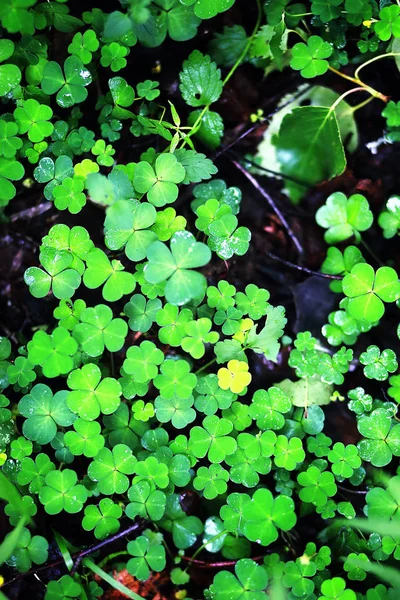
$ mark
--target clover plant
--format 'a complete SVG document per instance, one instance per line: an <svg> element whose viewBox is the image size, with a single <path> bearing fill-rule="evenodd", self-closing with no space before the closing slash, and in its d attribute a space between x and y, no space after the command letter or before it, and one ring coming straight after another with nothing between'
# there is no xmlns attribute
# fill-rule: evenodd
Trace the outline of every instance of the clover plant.
<svg viewBox="0 0 400 600"><path fill-rule="evenodd" d="M374 89L373 62L392 63L393 78L400 65L400 7L392 0L335 0L243 2L236 0L126 0L98 8L87 3L4 0L0 3L0 223L11 233L0 238L12 247L17 222L29 219L18 254L6 263L12 283L0 288L3 311L12 285L17 291L21 330L1 316L0 359L0 498L4 505L5 539L0 545L0 596L90 600L113 597L224 600L392 600L399 595L400 428L398 410L400 395L395 319L400 299L396 242L400 227L400 206L395 174L375 186L360 173L354 154L365 132L357 129L358 110L381 106L370 125L378 141L368 145L368 152L400 142L400 106L390 80L383 91ZM289 77L288 97L261 100L248 83L251 72L268 83ZM321 294L296 283L306 273L326 286ZM316 240L305 240L299 218L312 222ZM280 186L261 184L261 173L280 179ZM249 120L249 131L237 122L236 112ZM253 212L250 195L266 201ZM357 105L348 97L358 92L367 95ZM263 140L255 151L250 133ZM286 258L270 253L277 246Z"/></svg>

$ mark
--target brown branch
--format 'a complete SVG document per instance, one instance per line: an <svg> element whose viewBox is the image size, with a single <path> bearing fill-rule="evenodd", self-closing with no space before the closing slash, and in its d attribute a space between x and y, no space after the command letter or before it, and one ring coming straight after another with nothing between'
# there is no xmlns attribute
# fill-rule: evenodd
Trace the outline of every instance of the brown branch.
<svg viewBox="0 0 400 600"><path fill-rule="evenodd" d="M12 214L10 218L11 222L14 222L21 219L31 219L40 215L49 210L53 206L53 202L45 202L34 207L28 208L21 211L17 213Z"/></svg>
<svg viewBox="0 0 400 600"><path fill-rule="evenodd" d="M191 559L191 557L183 556L182 559L183 561L188 562L192 565L196 565L197 567L206 569L219 568L230 567L235 566L239 559L226 561L209 562L197 559ZM257 562L263 559L265 555L261 555L250 559Z"/></svg>
<svg viewBox="0 0 400 600"><path fill-rule="evenodd" d="M278 217L288 234L300 255L304 254L303 248L293 231L286 218L273 199L264 189L258 182L254 176L240 163L236 159L231 159L232 164L245 176L254 187L263 197L267 202Z"/></svg>
<svg viewBox="0 0 400 600"><path fill-rule="evenodd" d="M267 256L274 260L279 262L290 268L295 269L308 274L332 280L342 280L343 276L339 275L335 275L323 273L318 271L315 271L303 266L297 265L291 262L281 258L270 252L266 251Z"/></svg>
<svg viewBox="0 0 400 600"><path fill-rule="evenodd" d="M126 536L135 531L138 531L145 527L146 522L142 519L126 529L84 550L82 550L72 555L74 562L71 572L71 574L75 573L84 557L93 553L121 538ZM30 575L35 575L40 572L48 570L60 565L65 565L64 559L60 558L53 562L39 567L18 575L9 581L6 581L2 586L2 588L22 579Z"/></svg>

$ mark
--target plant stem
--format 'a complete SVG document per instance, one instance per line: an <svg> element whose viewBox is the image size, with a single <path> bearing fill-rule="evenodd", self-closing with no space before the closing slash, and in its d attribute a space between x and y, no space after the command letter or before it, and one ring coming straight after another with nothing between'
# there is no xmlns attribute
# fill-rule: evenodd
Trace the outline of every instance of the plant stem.
<svg viewBox="0 0 400 600"><path fill-rule="evenodd" d="M182 560L196 566L200 568L208 569L219 568L228 568L236 565L239 559L233 560L223 561L209 562L184 556L183 555ZM250 559L257 563L265 557L262 555L254 557Z"/></svg>
<svg viewBox="0 0 400 600"><path fill-rule="evenodd" d="M190 567L192 562L201 551L209 544L218 539L224 535L228 534L228 530L223 530L217 534L212 537L201 545L195 552L191 558L189 559L189 563L185 569L185 573Z"/></svg>
<svg viewBox="0 0 400 600"><path fill-rule="evenodd" d="M281 258L270 252L266 251L267 256L274 260L279 262L290 268L298 270L308 274L332 280L342 280L344 276L338 275L328 274L312 270L306 267L300 266Z"/></svg>
<svg viewBox="0 0 400 600"><path fill-rule="evenodd" d="M254 38L260 26L262 13L261 3L260 0L256 0L257 4L258 13L257 17L256 24L250 37L249 37L245 47L240 55L226 76L223 81L223 85L224 87L236 70L245 58L250 48ZM208 111L211 104L212 103L208 103L203 109L197 118L191 129L187 134L180 147L184 148L187 142L187 138L189 138L196 133L201 124L202 120L204 116Z"/></svg>
<svg viewBox="0 0 400 600"><path fill-rule="evenodd" d="M202 372L210 366L216 362L216 358L215 358L211 360L202 367L195 372L195 376L196 375Z"/></svg>
<svg viewBox="0 0 400 600"><path fill-rule="evenodd" d="M388 102L389 98L380 92L369 86L356 77L352 77L345 74L341 72L333 67L329 66L329 70L339 76L354 83L358 86L362 87L367 91L374 97L379 99L386 103ZM364 67L361 65L357 71L359 71L360 67Z"/></svg>
<svg viewBox="0 0 400 600"><path fill-rule="evenodd" d="M330 109L331 111L335 110L338 105L349 95L356 92L365 92L370 93L366 89L360 86L359 87L353 88L345 92L335 100L335 102L331 105Z"/></svg>
<svg viewBox="0 0 400 600"><path fill-rule="evenodd" d="M76 555L74 557L74 565L71 571L71 574L75 573L84 557L89 555L107 545L119 539L128 535L133 532L143 528L143 522L137 522L128 528L86 549L81 551Z"/></svg>
<svg viewBox="0 0 400 600"><path fill-rule="evenodd" d="M238 161L232 159L232 163L237 169L241 171L250 182L264 198L278 217L283 225L296 248L299 254L302 255L305 253L301 244L294 233L285 217L272 198L249 172L249 171L242 166Z"/></svg>
<svg viewBox="0 0 400 600"><path fill-rule="evenodd" d="M388 53L382 54L374 57L359 66L356 70L354 74L355 78L359 80L359 74L362 69L376 61L379 60L389 57L391 57L400 56L400 53L396 52L390 52Z"/></svg>

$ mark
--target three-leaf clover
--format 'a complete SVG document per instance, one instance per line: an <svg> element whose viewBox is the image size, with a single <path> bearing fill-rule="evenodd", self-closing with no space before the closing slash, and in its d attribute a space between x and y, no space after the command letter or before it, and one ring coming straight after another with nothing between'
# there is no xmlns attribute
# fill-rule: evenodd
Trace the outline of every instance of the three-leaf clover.
<svg viewBox="0 0 400 600"><path fill-rule="evenodd" d="M385 310L383 302L395 302L400 296L400 283L396 271L390 267L380 267L375 273L373 268L368 264L361 263L355 265L352 269L350 273L346 275L342 282L344 294L350 298L348 305L348 311L356 319L366 319L371 322L377 322L383 315Z"/></svg>
<svg viewBox="0 0 400 600"><path fill-rule="evenodd" d="M149 578L151 569L158 572L165 568L166 562L165 547L159 543L151 543L147 537L143 535L128 543L127 548L128 552L135 558L130 558L127 563L127 569L129 573L143 581Z"/></svg>
<svg viewBox="0 0 400 600"><path fill-rule="evenodd" d="M227 470L222 468L220 464L211 464L210 467L199 467L196 473L196 476L193 481L193 485L196 490L203 491L204 497L209 500L216 498L217 496L225 493L227 489L227 482L229 478L229 474Z"/></svg>
<svg viewBox="0 0 400 600"><path fill-rule="evenodd" d="M78 418L73 424L74 430L67 431L64 436L64 443L73 455L83 455L89 458L96 456L105 443L105 439L103 435L101 435L101 425L96 421L89 421Z"/></svg>
<svg viewBox="0 0 400 600"><path fill-rule="evenodd" d="M64 510L69 513L77 513L81 511L86 500L88 493L86 489L83 485L77 483L77 474L72 469L65 469L61 471L54 470L47 473L44 483L39 492L39 498L41 502L45 507L46 512L51 515L57 514Z"/></svg>
<svg viewBox="0 0 400 600"><path fill-rule="evenodd" d="M331 44L323 40L320 36L313 35L308 38L307 44L301 42L294 45L292 49L292 57L290 65L294 70L299 70L304 78L313 78L317 76L322 75L329 69L329 63L326 59L330 57L333 51L333 48Z"/></svg>
<svg viewBox="0 0 400 600"><path fill-rule="evenodd" d="M327 457L332 464L331 470L337 477L344 478L351 478L355 470L361 466L361 459L357 447L352 444L345 445L341 442L336 442Z"/></svg>
<svg viewBox="0 0 400 600"><path fill-rule="evenodd" d="M50 461L49 457L45 453L41 453L36 456L35 460L29 457L24 458L21 462L21 469L17 476L17 482L21 485L29 485L29 491L32 493L38 493L43 485L46 474L55 469L54 463Z"/></svg>
<svg viewBox="0 0 400 600"><path fill-rule="evenodd" d="M124 307L124 313L129 319L128 324L130 329L136 332L140 332L144 333L149 330L156 319L159 312L162 307L162 303L158 298L146 300L145 296L138 294L134 294L128 303Z"/></svg>
<svg viewBox="0 0 400 600"><path fill-rule="evenodd" d="M31 267L26 270L24 274L24 281L29 286L29 290L32 295L37 298L45 297L51 289L55 297L59 299L68 299L72 297L81 282L81 276L75 269L71 268L73 260L72 254L65 250L60 250L50 247L44 247L40 254L40 261L45 270L35 267Z"/></svg>
<svg viewBox="0 0 400 600"><path fill-rule="evenodd" d="M336 494L337 488L333 474L327 471L323 472L316 466L312 465L305 471L298 474L297 481L302 487L299 493L299 496L302 501L311 503L317 506L321 506L325 505L328 499Z"/></svg>
<svg viewBox="0 0 400 600"><path fill-rule="evenodd" d="M47 586L46 597L45 595L46 600L66 600L75 599L80 597L83 591L82 586L69 575L64 575L57 581L50 581Z"/></svg>
<svg viewBox="0 0 400 600"><path fill-rule="evenodd" d="M48 106L44 104L40 104L37 100L31 98L22 102L14 111L14 117L17 124L19 133L23 134L27 133L29 140L35 143L40 142L51 135L54 129L54 125L50 121L53 115L52 109Z"/></svg>
<svg viewBox="0 0 400 600"><path fill-rule="evenodd" d="M150 203L158 208L174 202L178 196L178 189L177 184L182 182L185 177L185 170L174 154L168 153L159 155L155 162L154 168L146 161L140 161L135 168L133 182L136 191L142 194L147 194L147 198Z"/></svg>
<svg viewBox="0 0 400 600"><path fill-rule="evenodd" d="M373 220L373 214L369 208L369 204L365 197L359 194L352 195L347 199L345 195L341 192L335 192L328 197L326 204L319 208L316 214L316 222L322 227L327 229L324 236L327 243L331 244L335 244L349 238L354 235L356 242L359 243L361 239L360 232L365 231L371 227Z"/></svg>
<svg viewBox="0 0 400 600"><path fill-rule="evenodd" d="M370 379L375 379L382 382L388 378L388 374L397 371L398 365L396 355L394 351L390 349L386 349L381 352L378 347L374 345L367 346L366 352L361 353L359 360L361 364L365 365L363 371L366 377Z"/></svg>
<svg viewBox="0 0 400 600"><path fill-rule="evenodd" d="M276 387L272 387L268 391L264 390L257 390L253 396L249 411L250 416L256 421L258 428L266 430L279 430L284 426L285 422L284 414L288 413L292 407L290 399L283 391Z"/></svg>
<svg viewBox="0 0 400 600"><path fill-rule="evenodd" d="M237 600L265 600L269 597L265 591L268 583L268 576L264 568L251 559L243 558L236 562L235 567L235 575L228 571L221 571L216 575L210 588L212 590L215 600L227 600L230 598Z"/></svg>
<svg viewBox="0 0 400 600"><path fill-rule="evenodd" d="M17 569L23 573L27 572L32 566L32 562L36 564L42 564L46 562L48 557L48 548L49 544L45 538L39 535L36 535L32 537L30 532L25 526L20 533L15 547L11 555L6 562L9 566Z"/></svg>
<svg viewBox="0 0 400 600"><path fill-rule="evenodd" d="M322 596L320 596L320 600L356 600L356 593L350 589L346 589L346 583L344 579L340 577L333 577L335 578L324 580L321 586L321 590Z"/></svg>
<svg viewBox="0 0 400 600"><path fill-rule="evenodd" d="M274 498L271 492L265 488L261 488L255 491L251 499L244 503L243 510L243 534L251 541L257 542L265 546L271 545L278 537L278 528L287 531L293 528L296 522L296 514L294 510L294 503L292 499L287 496L282 495Z"/></svg>
<svg viewBox="0 0 400 600"><path fill-rule="evenodd" d="M231 392L239 394L245 390L250 383L252 378L251 374L249 372L249 366L246 362L233 359L228 362L227 367L220 368L217 373L218 377L218 384L221 389L226 390L230 389Z"/></svg>
<svg viewBox="0 0 400 600"><path fill-rule="evenodd" d="M73 357L76 353L78 349L78 345L67 329L60 327L56 327L50 335L45 332L40 330L34 333L32 339L27 345L28 355L28 359L32 364L41 366L45 377L52 378L57 377L61 374L67 374L73 369Z"/></svg>
<svg viewBox="0 0 400 600"><path fill-rule="evenodd" d="M135 472L136 458L134 457L130 448L124 444L118 444L111 450L107 448L102 448L88 467L88 475L92 480L97 482L99 491L104 495L123 494L129 488L129 479L126 475L131 475Z"/></svg>
<svg viewBox="0 0 400 600"><path fill-rule="evenodd" d="M55 206L60 210L68 209L71 214L78 214L86 203L86 196L83 191L84 187L84 181L77 177L72 178L67 177L62 181L61 185L54 187L52 194Z"/></svg>
<svg viewBox="0 0 400 600"><path fill-rule="evenodd" d="M395 3L394 5L386 6L380 10L379 15L379 19L374 25L375 32L381 41L387 41L391 38L392 34L395 38L400 37L400 9Z"/></svg>
<svg viewBox="0 0 400 600"><path fill-rule="evenodd" d="M110 414L116 411L120 402L120 397L122 392L120 383L116 379L109 377L102 379L101 371L99 367L92 363L88 363L81 368L73 370L68 376L67 383L69 387L72 391L67 395L67 404L71 411L77 414L84 420L91 421L97 418L101 413L106 414Z"/></svg>
<svg viewBox="0 0 400 600"><path fill-rule="evenodd" d="M87 531L94 530L94 534L97 539L103 539L117 532L120 526L119 519L122 515L122 509L119 505L114 503L110 498L102 498L97 506L93 505L86 506L84 512L84 517L82 521L82 527Z"/></svg>
<svg viewBox="0 0 400 600"><path fill-rule="evenodd" d="M365 439L361 440L357 446L362 459L372 463L375 467L383 467L390 463L392 456L400 456L400 425L396 425L392 428L392 418L388 411L383 408L377 408L368 415L361 416L358 420L357 426L360 433Z"/></svg>
<svg viewBox="0 0 400 600"><path fill-rule="evenodd" d="M207 417L203 420L202 427L198 426L193 427L190 432L189 445L189 450L198 458L204 458L207 454L209 462L216 463L221 463L226 457L236 451L237 443L235 439L229 435L233 429L232 423L227 419L212 415Z"/></svg>
<svg viewBox="0 0 400 600"><path fill-rule="evenodd" d="M108 210L104 225L105 229L105 241L108 248L112 250L119 250L124 248L126 256L132 261L136 262L145 258L148 248L152 242L157 241L157 235L149 229L156 222L156 211L152 204L134 201L120 200L112 205Z"/></svg>
<svg viewBox="0 0 400 600"><path fill-rule="evenodd" d="M85 101L88 95L86 87L91 83L92 79L91 73L77 56L72 55L67 58L64 63L64 74L58 62L52 61L47 62L44 68L41 84L41 88L45 94L50 95L57 93L56 100L59 105L63 108L69 108L78 103Z"/></svg>
<svg viewBox="0 0 400 600"><path fill-rule="evenodd" d="M182 340L181 345L182 349L189 353L193 358L198 359L205 355L205 343L216 343L219 338L219 333L210 331L213 324L210 319L204 317L199 319L188 322L185 326L185 331L186 335Z"/></svg>
<svg viewBox="0 0 400 600"><path fill-rule="evenodd" d="M170 398L164 398L162 395L155 399L155 412L157 420L162 423L171 422L173 427L177 429L182 429L195 420L196 416L196 411L192 408L194 400L192 396L186 398L182 398L178 396L174 396Z"/></svg>
<svg viewBox="0 0 400 600"><path fill-rule="evenodd" d="M197 378L195 374L191 372L189 363L185 360L179 360L167 359L162 364L160 369L161 373L155 377L153 383L156 388L160 390L160 394L165 398L170 398L177 397L185 399L190 397L197 382Z"/></svg>
<svg viewBox="0 0 400 600"><path fill-rule="evenodd" d="M83 278L84 285L90 289L95 289L103 285L102 294L103 298L110 303L118 300L124 295L129 294L134 290L136 283L134 275L124 270L124 267L119 260L114 260L110 261L106 254L100 248L95 248L87 255L86 262L87 266Z"/></svg>
<svg viewBox="0 0 400 600"><path fill-rule="evenodd" d="M386 204L386 210L380 214L378 219L378 223L383 230L383 236L388 239L393 237L397 234L400 227L400 196L391 196L388 200Z"/></svg>
<svg viewBox="0 0 400 600"><path fill-rule="evenodd" d="M47 444L54 438L57 432L57 425L64 427L71 425L74 421L76 417L69 409L66 403L67 391L58 391L53 395L52 391L47 385L39 383L32 388L31 392L20 400L18 407L20 414L27 417L23 424L23 432L26 437L41 444Z"/></svg>
<svg viewBox="0 0 400 600"><path fill-rule="evenodd" d="M113 318L113 313L109 306L101 304L93 308L91 307L85 308L80 315L80 323L73 329L73 336L81 346L82 350L92 357L100 356L104 351L105 346L111 352L117 352L122 348L128 331L128 327L125 321L119 318Z"/></svg>
<svg viewBox="0 0 400 600"><path fill-rule="evenodd" d="M165 511L166 501L165 493L160 490L154 489L150 481L144 479L135 483L129 488L128 497L131 501L125 508L127 516L133 519L137 516L144 518L149 518L154 521L160 520L163 516Z"/></svg>

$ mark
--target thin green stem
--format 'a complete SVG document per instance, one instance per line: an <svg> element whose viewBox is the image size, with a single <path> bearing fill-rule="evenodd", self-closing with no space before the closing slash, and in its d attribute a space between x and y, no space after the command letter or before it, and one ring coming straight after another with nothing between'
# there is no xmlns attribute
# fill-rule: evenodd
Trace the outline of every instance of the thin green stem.
<svg viewBox="0 0 400 600"><path fill-rule="evenodd" d="M373 98L375 97L371 96L364 101L353 107L352 108L351 106L349 111L353 113L362 108L369 103L375 99Z"/></svg>
<svg viewBox="0 0 400 600"><path fill-rule="evenodd" d="M245 58L251 46L260 26L261 22L262 13L262 9L260 0L256 0L257 4L258 12L256 24L250 37L249 37L246 45L242 52L222 82L224 87L236 70ZM196 133L200 126L202 122L203 116L208 112L211 102L204 107L199 115L196 120L191 129L187 134L182 142L181 147L182 149L188 143L187 138L189 138Z"/></svg>
<svg viewBox="0 0 400 600"><path fill-rule="evenodd" d="M190 559L188 564L186 568L185 569L185 573L190 567L192 562L205 547L209 544L218 539L224 535L228 534L228 530L223 530L202 544L195 552Z"/></svg>
<svg viewBox="0 0 400 600"><path fill-rule="evenodd" d="M376 90L370 86L366 84L359 79L355 77L350 76L343 73L333 67L329 66L329 70L339 76L345 79L354 83L358 86L360 86L370 93L373 97L381 100L386 103L389 98L380 92Z"/></svg>
<svg viewBox="0 0 400 600"><path fill-rule="evenodd" d="M202 367L195 372L195 375L197 375L205 370L210 366L215 363L217 359L215 358L213 359L207 363Z"/></svg>
<svg viewBox="0 0 400 600"><path fill-rule="evenodd" d="M374 57L362 64L356 69L355 74L354 73L355 78L359 80L359 74L362 69L378 60L379 60L390 57L400 56L400 53L394 52L391 52L380 55Z"/></svg>
<svg viewBox="0 0 400 600"><path fill-rule="evenodd" d="M356 92L367 92L366 88L360 87L356 87L358 88L353 88L345 92L340 96L338 97L334 103L333 103L330 108L333 112L340 103L345 98L349 95Z"/></svg>
<svg viewBox="0 0 400 600"><path fill-rule="evenodd" d="M113 553L107 556L101 561L98 564L99 567L102 568L109 562L115 558L122 555L128 555L129 553L125 550L126 551L121 551Z"/></svg>

